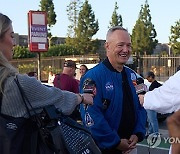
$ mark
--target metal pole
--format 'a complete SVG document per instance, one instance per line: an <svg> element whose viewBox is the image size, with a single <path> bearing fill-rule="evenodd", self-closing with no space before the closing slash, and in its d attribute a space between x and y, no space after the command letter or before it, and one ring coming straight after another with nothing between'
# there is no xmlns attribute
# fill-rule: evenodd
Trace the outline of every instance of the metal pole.
<svg viewBox="0 0 180 154"><path fill-rule="evenodd" d="M171 47L172 46L168 45L169 48L168 53L169 57L171 54Z"/></svg>
<svg viewBox="0 0 180 154"><path fill-rule="evenodd" d="M41 80L41 56L40 52L37 53L38 57L38 80L42 81Z"/></svg>

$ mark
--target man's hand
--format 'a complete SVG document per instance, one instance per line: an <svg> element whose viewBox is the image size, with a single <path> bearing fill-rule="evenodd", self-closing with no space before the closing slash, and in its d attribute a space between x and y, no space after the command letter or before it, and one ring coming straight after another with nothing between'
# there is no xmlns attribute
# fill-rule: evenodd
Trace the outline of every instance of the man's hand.
<svg viewBox="0 0 180 154"><path fill-rule="evenodd" d="M143 107L144 101L144 95L140 94L138 95L140 103Z"/></svg>
<svg viewBox="0 0 180 154"><path fill-rule="evenodd" d="M135 135L131 135L130 139L128 140L129 146L128 150L122 152L123 154L127 154L133 150L135 147L136 149L136 144L138 141L138 137Z"/></svg>
<svg viewBox="0 0 180 154"><path fill-rule="evenodd" d="M131 135L130 139L129 140L129 145L130 143L129 148L133 149L136 148L136 145L138 141L138 137L135 135Z"/></svg>
<svg viewBox="0 0 180 154"><path fill-rule="evenodd" d="M130 140L125 139L121 139L121 141L119 145L117 147L118 150L125 151L129 150L129 144L130 146L129 141Z"/></svg>

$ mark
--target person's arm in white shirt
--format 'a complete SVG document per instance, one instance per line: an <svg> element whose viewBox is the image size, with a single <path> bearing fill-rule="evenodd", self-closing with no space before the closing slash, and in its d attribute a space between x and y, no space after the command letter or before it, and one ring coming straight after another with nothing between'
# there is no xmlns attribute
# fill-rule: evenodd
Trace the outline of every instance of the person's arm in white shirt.
<svg viewBox="0 0 180 154"><path fill-rule="evenodd" d="M143 104L143 107L146 109L155 110L156 112L163 113L171 113L174 111L178 111L176 110L180 109L180 71L178 71L178 72L169 78L161 87L157 88L152 91L147 92L144 96L144 99L143 96L139 96L141 104Z"/></svg>

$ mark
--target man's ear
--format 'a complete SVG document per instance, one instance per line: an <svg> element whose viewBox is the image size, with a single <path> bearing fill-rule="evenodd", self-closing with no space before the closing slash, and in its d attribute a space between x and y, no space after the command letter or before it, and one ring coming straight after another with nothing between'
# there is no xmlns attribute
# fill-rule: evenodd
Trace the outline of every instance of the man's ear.
<svg viewBox="0 0 180 154"><path fill-rule="evenodd" d="M106 41L104 44L105 49L108 51L109 45L108 41L107 43Z"/></svg>

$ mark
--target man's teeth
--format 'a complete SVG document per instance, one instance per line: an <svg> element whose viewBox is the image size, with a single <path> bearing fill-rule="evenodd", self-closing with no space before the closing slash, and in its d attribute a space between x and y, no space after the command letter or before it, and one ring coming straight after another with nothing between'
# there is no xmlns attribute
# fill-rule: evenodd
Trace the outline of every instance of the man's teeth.
<svg viewBox="0 0 180 154"><path fill-rule="evenodd" d="M127 55L125 54L118 54L122 57L127 57Z"/></svg>

